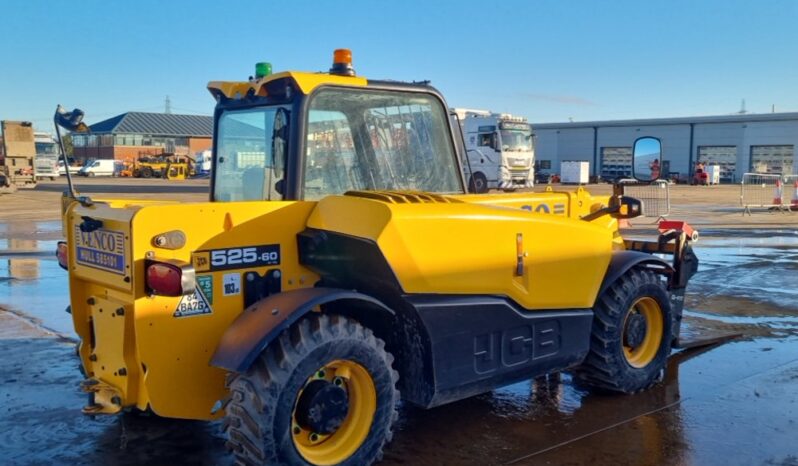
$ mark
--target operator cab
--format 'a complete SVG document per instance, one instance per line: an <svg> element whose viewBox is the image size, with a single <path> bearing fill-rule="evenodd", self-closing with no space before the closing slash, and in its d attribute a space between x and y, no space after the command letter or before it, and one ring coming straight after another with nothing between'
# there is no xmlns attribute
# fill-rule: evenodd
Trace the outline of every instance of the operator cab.
<svg viewBox="0 0 798 466"><path fill-rule="evenodd" d="M216 201L294 200L317 200L327 196L356 190L419 191L443 194L461 194L465 192L453 127L443 98L433 87L423 84L370 81L354 76L350 55L338 50L330 74L290 73L270 74L270 66L258 65L258 76L246 83L210 83L209 88L216 98L213 170L211 200Z"/></svg>

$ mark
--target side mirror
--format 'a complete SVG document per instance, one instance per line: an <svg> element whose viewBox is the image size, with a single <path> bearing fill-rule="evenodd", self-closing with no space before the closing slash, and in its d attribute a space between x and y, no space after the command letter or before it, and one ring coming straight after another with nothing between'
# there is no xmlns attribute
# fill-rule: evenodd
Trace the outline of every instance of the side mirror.
<svg viewBox="0 0 798 466"><path fill-rule="evenodd" d="M84 116L84 112L78 108L71 111L68 111L60 105L58 105L55 114L55 120L57 125L71 132L88 132L88 126L82 122Z"/></svg>
<svg viewBox="0 0 798 466"><path fill-rule="evenodd" d="M288 123L289 119L287 110L283 108L279 108L275 114L272 135L272 147L273 171L277 177L282 177L286 160L286 154L288 142Z"/></svg>
<svg viewBox="0 0 798 466"><path fill-rule="evenodd" d="M633 152L632 175L637 181L648 182L658 180L661 174L661 142L658 138L652 137L641 137L636 140L634 144Z"/></svg>

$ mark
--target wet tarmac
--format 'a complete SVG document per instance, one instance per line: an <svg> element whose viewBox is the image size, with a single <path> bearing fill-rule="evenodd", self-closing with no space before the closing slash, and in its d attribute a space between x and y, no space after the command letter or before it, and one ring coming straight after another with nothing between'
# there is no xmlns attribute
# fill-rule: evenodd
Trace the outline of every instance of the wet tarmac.
<svg viewBox="0 0 798 466"><path fill-rule="evenodd" d="M674 352L664 380L650 390L630 396L595 395L575 384L567 373L518 384L428 411L403 405L396 437L386 451L384 465L509 464L694 465L798 465L798 259L798 230L779 230L703 230L695 249L702 263L688 290L686 315L691 329L739 332L742 338L714 348ZM69 317L64 311L68 298L65 272L57 266L52 252L60 233L60 222L31 224L0 224L0 305L24 316L0 312L0 401L0 464L223 464L228 462L217 423L178 421L138 415L90 418L79 413L86 399L76 388L80 378Z"/></svg>

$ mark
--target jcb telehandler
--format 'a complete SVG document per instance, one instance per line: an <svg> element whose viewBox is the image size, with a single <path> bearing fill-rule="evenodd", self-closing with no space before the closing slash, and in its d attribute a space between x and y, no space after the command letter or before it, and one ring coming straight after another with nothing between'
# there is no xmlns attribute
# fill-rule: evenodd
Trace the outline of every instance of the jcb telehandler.
<svg viewBox="0 0 798 466"><path fill-rule="evenodd" d="M441 95L427 84L369 80L355 75L348 50L338 50L329 73L272 72L269 64L258 64L256 76L244 82L211 82L208 87L216 101L212 181L208 203L88 199L73 192L65 197L63 223L67 241L58 245L58 260L69 272L72 312L89 400L84 412L93 414L145 409L163 417L210 420L222 417L231 452L240 464L362 465L376 462L390 438L400 399L428 409L534 376L569 369L581 382L601 390L633 394L656 382L679 335L685 286L698 265L684 230L675 227L652 242L623 240L617 220L641 214L641 203L620 193L596 198L585 191L467 195L461 162L465 154L458 124ZM651 161L660 159L659 140L643 137L634 146L635 175L644 180ZM60 111L55 119L69 130L80 126L81 112Z"/></svg>

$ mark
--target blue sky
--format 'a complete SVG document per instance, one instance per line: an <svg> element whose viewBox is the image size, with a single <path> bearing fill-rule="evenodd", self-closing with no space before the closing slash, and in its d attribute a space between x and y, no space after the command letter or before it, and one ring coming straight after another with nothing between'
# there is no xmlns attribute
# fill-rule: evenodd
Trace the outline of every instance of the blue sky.
<svg viewBox="0 0 798 466"><path fill-rule="evenodd" d="M543 122L729 114L738 110L744 97L748 112L798 111L798 1L469 1L248 1L31 1L5 3L2 30L4 42L0 68L0 119L31 120L39 129L50 130L55 104L83 108L90 124L126 111L163 111L165 96L169 94L174 113L211 114L214 103L205 89L207 81L246 79L257 61L272 61L275 71L290 69L316 71L329 69L333 48L351 47L357 73L370 79L429 80L443 92L451 106L488 109L525 115L531 122Z"/></svg>

